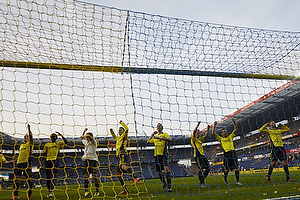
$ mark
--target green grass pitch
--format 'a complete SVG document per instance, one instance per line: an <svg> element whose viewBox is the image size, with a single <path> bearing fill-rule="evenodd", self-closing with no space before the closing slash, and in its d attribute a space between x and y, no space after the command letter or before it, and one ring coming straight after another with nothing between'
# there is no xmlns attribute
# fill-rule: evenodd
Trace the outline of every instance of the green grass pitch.
<svg viewBox="0 0 300 200"><path fill-rule="evenodd" d="M235 179L233 174L229 175L228 180L230 184L228 186L224 183L222 175L209 175L206 181L207 186L203 188L199 187L198 181L198 177L187 177L173 178L172 183L172 187L173 191L169 193L162 189L162 183L157 179L147 179L146 181L140 180L136 186L132 186L132 181L127 181L126 184L130 193L126 195L118 195L123 190L119 182L108 182L100 184L100 197L94 197L90 196L85 198L82 196L84 192L83 186L78 187L78 185L58 186L54 193L56 198L46 198L47 192L47 188L34 188L33 193L32 200L47 199L67 200L90 199L155 199L181 199L185 200L196 199L217 199L215 200L224 199L266 199L282 197L295 196L300 195L300 172L292 171L291 176L296 182L286 182L284 173L280 172L273 172L271 182L267 182L265 173L242 174L240 177L240 182L244 184L240 186L235 185ZM0 193L0 200L9 200L12 194L12 190L2 190ZM25 190L21 189L19 192L20 199L25 199ZM94 192L95 188L90 189Z"/></svg>

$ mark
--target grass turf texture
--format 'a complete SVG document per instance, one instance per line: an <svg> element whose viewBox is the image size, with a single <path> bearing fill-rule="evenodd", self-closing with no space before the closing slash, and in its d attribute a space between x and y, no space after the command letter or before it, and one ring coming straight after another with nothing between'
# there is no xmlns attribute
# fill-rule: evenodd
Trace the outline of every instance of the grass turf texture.
<svg viewBox="0 0 300 200"><path fill-rule="evenodd" d="M241 174L240 181L243 185L238 187L235 183L235 179L233 174L229 175L228 180L230 184L228 186L224 183L222 175L210 175L206 180L207 186L203 188L199 187L198 181L199 183L198 177L188 177L174 178L172 181L172 187L173 191L169 193L162 189L162 183L157 179L140 180L136 186L131 186L132 181L127 181L126 184L130 193L126 195L118 195L123 190L119 182L107 182L100 185L100 197L95 197L89 196L83 199L84 190L83 186L78 187L78 185L58 186L54 193L56 198L46 198L47 192L47 188L34 188L33 193L32 200L45 199L71 200L84 199L184 199L218 199L266 199L271 198L293 196L300 195L300 172L292 172L291 175L295 182L287 182L284 173L280 172L273 172L271 182L266 181L266 173ZM2 190L0 193L0 200L7 200L11 198L12 190ZM19 192L20 199L25 199L25 190L22 188ZM93 194L96 188L92 188Z"/></svg>

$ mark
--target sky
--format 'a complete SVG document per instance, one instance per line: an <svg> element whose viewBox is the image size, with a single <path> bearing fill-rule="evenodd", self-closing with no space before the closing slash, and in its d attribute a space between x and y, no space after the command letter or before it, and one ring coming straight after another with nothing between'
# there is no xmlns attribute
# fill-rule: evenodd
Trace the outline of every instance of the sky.
<svg viewBox="0 0 300 200"><path fill-rule="evenodd" d="M119 120L123 120L129 127L131 135L136 135L135 129L140 136L151 135L157 124L163 122L166 132L172 135L189 135L197 122L202 121L200 128L205 128L210 124L232 113L285 83L285 81L249 79L235 79L215 77L178 76L161 74L150 76L139 74L130 75L125 73L92 72L71 70L54 70L18 68L1 68L0 75L2 89L0 93L0 130L16 137L23 137L26 122L32 123L33 132L40 138L47 137L51 132L58 131L72 137L79 137L86 126L97 136L110 136L109 129L117 130ZM7 46L0 54L0 59L23 62L77 64L104 65L115 66L123 56L124 26L117 23L112 30L109 23L98 23L102 13L101 6L96 7L95 22L89 18L93 13L90 5L86 11L81 4L76 7L79 12L62 12L64 6L72 9L73 0L69 0L51 7L51 0L46 3L48 14L43 11L43 3L17 6L1 3L0 17L0 37L5 38L0 45ZM190 1L184 4L178 1L113 1L87 0L89 3L150 14L209 23L253 28L300 32L298 5L297 1L252 1L248 6L248 1L227 1L225 6L222 1ZM204 54L194 53L192 48L177 46L177 40L173 38L171 43L163 43L150 37L144 40L142 33L137 43L132 43L131 47L136 49L137 60L131 57L131 64L135 62L138 66L157 67L167 64L185 64L188 59L188 64L198 66L196 61ZM119 20L119 15L105 14L104 18L107 22ZM180 31L171 33L175 36L185 37L184 27ZM209 56L202 60L205 68L211 66ZM289 57L284 57L281 64L296 63ZM266 57L254 54L255 63ZM287 36L298 34L279 34L279 39ZM151 23L159 19L145 20L145 23ZM149 28L163 33L162 28ZM32 14L30 18L22 17L28 15L28 8ZM127 12L122 12L123 24ZM283 44L294 45L288 39ZM105 9L105 13L116 9ZM272 60L274 56L269 56L266 60ZM52 12L60 17L53 17ZM107 34L112 36L108 41ZM132 99L132 91L136 97ZM92 32L95 37L89 37ZM238 39L234 44L240 44ZM231 56L231 50L226 55ZM168 52L163 55L158 52ZM220 50L224 43L220 43ZM229 48L233 44L227 43ZM258 30L253 32L266 32ZM281 65L277 63L280 70ZM40 2L44 0L34 0Z"/></svg>
<svg viewBox="0 0 300 200"><path fill-rule="evenodd" d="M252 1L238 0L189 0L185 1L179 0L153 0L149 1L141 0L85 0L83 1L111 7L128 10L164 16L198 21L203 22L244 27L295 32L300 32L300 1L296 0L250 0Z"/></svg>

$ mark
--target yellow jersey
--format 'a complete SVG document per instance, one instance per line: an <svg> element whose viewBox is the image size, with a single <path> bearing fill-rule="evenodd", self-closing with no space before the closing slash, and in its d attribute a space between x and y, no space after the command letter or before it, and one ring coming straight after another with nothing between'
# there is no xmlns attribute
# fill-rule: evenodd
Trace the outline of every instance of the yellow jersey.
<svg viewBox="0 0 300 200"><path fill-rule="evenodd" d="M167 147L167 142L164 140L151 138L153 139L149 140L149 143L153 144L154 142L155 147L154 152L154 156L161 155L168 155L168 151L166 147ZM158 134L156 137L166 138L170 138L170 136L166 133L160 133L162 134Z"/></svg>
<svg viewBox="0 0 300 200"><path fill-rule="evenodd" d="M113 137L116 141L116 156L119 156L121 152L127 153L127 147L126 149L128 142L128 134L129 130L127 126L122 120L121 125L123 126L124 130L124 132L119 137L115 135L116 134L112 131L111 133Z"/></svg>
<svg viewBox="0 0 300 200"><path fill-rule="evenodd" d="M281 136L283 133L287 133L291 130L287 127L288 126L282 125L282 129L268 129L266 128L267 124L266 124L260 128L259 131L262 133L266 133L268 134L271 141L271 145L273 145L275 147L284 147L283 141Z"/></svg>
<svg viewBox="0 0 300 200"><path fill-rule="evenodd" d="M222 147L225 152L233 151L235 150L233 142L233 138L235 135L235 134L233 131L229 136L225 137L222 137L218 135L217 134L216 138L220 143Z"/></svg>
<svg viewBox="0 0 300 200"><path fill-rule="evenodd" d="M30 141L29 141L25 143L20 145L19 152L19 156L17 160L17 164L23 163L27 163L28 162L33 150L34 146L34 141L32 140Z"/></svg>
<svg viewBox="0 0 300 200"><path fill-rule="evenodd" d="M6 161L6 159L3 154L0 154L0 163L2 163Z"/></svg>
<svg viewBox="0 0 300 200"><path fill-rule="evenodd" d="M66 144L63 141L60 141L56 142L46 143L44 147L44 154L48 155L46 157L46 159L47 161L52 160L56 160L57 158L57 154L58 156L59 150Z"/></svg>
<svg viewBox="0 0 300 200"><path fill-rule="evenodd" d="M194 157L196 157L200 155L203 155L204 157L204 151L203 146L202 144L204 140L204 136L200 138L192 137L191 140L191 145L193 146L194 152Z"/></svg>

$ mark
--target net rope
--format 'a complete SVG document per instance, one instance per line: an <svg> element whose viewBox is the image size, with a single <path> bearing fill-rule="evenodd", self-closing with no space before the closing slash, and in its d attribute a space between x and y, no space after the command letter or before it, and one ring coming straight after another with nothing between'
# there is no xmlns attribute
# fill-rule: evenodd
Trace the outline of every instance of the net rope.
<svg viewBox="0 0 300 200"><path fill-rule="evenodd" d="M80 138L85 127L93 134L97 143L99 190L100 195L96 197L90 194L91 199L115 199L123 197L129 199L158 199L162 198L187 199L222 199L229 198L262 199L299 195L299 171L298 167L299 137L299 117L300 33L240 27L186 20L112 8L80 1L42 0L5 0L0 3L0 31L1 89L0 93L1 151L7 161L17 159L26 129L26 124L30 124L34 139L33 160L32 164L33 198L41 199L47 195L45 167L41 160L45 144L50 142L50 135L58 131L69 141L58 153L59 164L54 197L58 199L84 199L84 163L82 159L85 147ZM286 151L290 176L297 182L286 182L284 169L280 161L273 170L271 182L267 182L266 177L270 163L270 139L266 133L260 133L259 128L270 121L274 121L288 126L290 130L282 136ZM156 129L158 123L163 124L163 132L168 133L171 139L166 148L169 152L169 169L171 182L172 193L162 189L163 185L156 170L153 144L147 144L147 140ZM233 141L238 160L240 186L235 184L235 171L230 171L227 185L223 180L223 148L212 134L212 125L217 121L216 131L219 135L222 127L226 127L229 135L234 128L232 119L236 119L238 130ZM209 125L210 130L207 138L203 141L204 151L210 166L210 172L205 181L205 189L199 183L199 170L195 162L191 138L194 129L200 120L199 128L202 137ZM124 189L117 176L120 159L116 150L117 141L111 135L110 128L118 135L121 119L128 127L128 170L121 173L128 190L128 194L119 194ZM9 199L13 190L13 172L17 162L8 164L3 161L0 166L3 190ZM28 189L25 178L21 175L19 196L24 198ZM94 179L90 177L89 191L94 194L95 188ZM132 186L133 174L141 180Z"/></svg>

